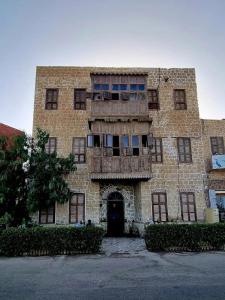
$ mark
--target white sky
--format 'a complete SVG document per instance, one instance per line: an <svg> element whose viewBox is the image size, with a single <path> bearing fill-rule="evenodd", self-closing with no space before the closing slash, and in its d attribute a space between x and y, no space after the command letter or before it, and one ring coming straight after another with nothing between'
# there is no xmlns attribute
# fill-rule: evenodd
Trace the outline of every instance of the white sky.
<svg viewBox="0 0 225 300"><path fill-rule="evenodd" d="M0 0L0 122L4 123L31 133L32 123L35 77L35 69L37 65L99 66L156 67L195 67L197 79L200 114L202 118L221 119L225 117L225 1L221 0L138 0L4 0Z"/></svg>

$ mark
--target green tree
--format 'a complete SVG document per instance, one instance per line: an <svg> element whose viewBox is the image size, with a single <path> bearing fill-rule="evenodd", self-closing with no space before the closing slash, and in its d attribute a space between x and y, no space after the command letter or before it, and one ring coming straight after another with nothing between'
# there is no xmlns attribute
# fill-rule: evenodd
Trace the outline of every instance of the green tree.
<svg viewBox="0 0 225 300"><path fill-rule="evenodd" d="M70 199L72 195L65 178L68 174L76 169L74 162L74 157L71 153L68 158L59 158L55 152L51 154L46 153L45 146L48 140L49 136L46 132L41 130L42 129L37 129L37 137L36 142L31 143L31 152L28 165L27 176L27 191L28 189L27 205L29 212L35 212L40 209L48 207L52 205L57 202L62 204L66 202Z"/></svg>
<svg viewBox="0 0 225 300"><path fill-rule="evenodd" d="M28 213L26 207L26 199L27 195L26 182L26 175L23 167L28 158L28 151L27 138L25 134L23 135L14 137L13 140L6 137L0 137L0 222L5 224L14 226L20 224L24 218L28 220Z"/></svg>
<svg viewBox="0 0 225 300"><path fill-rule="evenodd" d="M26 135L15 137L12 143L8 147L9 141L6 137L0 137L0 223L5 223L11 226L16 226L29 219L29 214L37 211L42 208L46 208L56 203L65 203L71 198L71 192L65 179L68 174L76 169L74 162L74 156L70 155L66 158L59 158L56 153L48 154L45 150L45 146L50 136L44 131L38 128L36 140L27 137Z"/></svg>

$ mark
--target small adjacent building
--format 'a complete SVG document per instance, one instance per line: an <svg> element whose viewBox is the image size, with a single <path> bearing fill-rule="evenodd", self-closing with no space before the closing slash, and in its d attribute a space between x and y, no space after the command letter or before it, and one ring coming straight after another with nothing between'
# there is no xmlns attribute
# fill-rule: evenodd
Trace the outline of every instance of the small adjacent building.
<svg viewBox="0 0 225 300"><path fill-rule="evenodd" d="M37 126L51 134L46 148L47 152L57 151L59 156L67 156L72 152L75 156L77 170L68 176L69 185L74 194L70 202L38 212L36 221L45 224L71 224L90 219L94 223L104 225L110 235L119 235L129 231L133 225L141 231L147 222L205 222L204 209L213 204L212 194L222 200L225 187L224 170L213 168L211 163L212 155L224 155L225 121L201 120L199 116L195 70L191 68L114 68L92 67L37 67L34 109L33 130L34 137Z"/></svg>
<svg viewBox="0 0 225 300"><path fill-rule="evenodd" d="M7 147L8 147L12 146L13 140L14 137L23 135L25 133L22 131L5 124L1 123L0 124L0 137L7 137L8 141L7 139Z"/></svg>

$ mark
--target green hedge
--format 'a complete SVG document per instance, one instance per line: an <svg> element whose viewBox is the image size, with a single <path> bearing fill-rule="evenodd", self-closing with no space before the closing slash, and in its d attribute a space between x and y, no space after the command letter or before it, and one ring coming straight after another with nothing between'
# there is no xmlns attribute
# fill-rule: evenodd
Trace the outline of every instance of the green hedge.
<svg viewBox="0 0 225 300"><path fill-rule="evenodd" d="M146 228L145 235L145 241L147 249L151 251L196 251L219 250L224 250L225 242L225 224L218 223L216 224L168 224L150 225Z"/></svg>
<svg viewBox="0 0 225 300"><path fill-rule="evenodd" d="M103 229L96 227L86 227L82 228L64 227L58 226L60 227L43 227L23 228L19 229L15 228L10 228L3 231L0 236L0 255L7 256L15 256L30 255L34 256L45 255L75 254L92 253L96 253L100 251L102 240L104 233Z"/></svg>

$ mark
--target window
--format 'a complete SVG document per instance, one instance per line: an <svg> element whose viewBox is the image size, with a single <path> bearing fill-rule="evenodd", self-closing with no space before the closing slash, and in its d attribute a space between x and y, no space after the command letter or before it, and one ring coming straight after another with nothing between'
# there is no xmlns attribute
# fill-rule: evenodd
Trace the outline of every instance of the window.
<svg viewBox="0 0 225 300"><path fill-rule="evenodd" d="M57 138L55 137L49 137L48 141L45 146L45 149L46 153L51 154L55 152L56 152L57 148Z"/></svg>
<svg viewBox="0 0 225 300"><path fill-rule="evenodd" d="M113 156L120 156L120 149L119 136L113 136Z"/></svg>
<svg viewBox="0 0 225 300"><path fill-rule="evenodd" d="M43 208L39 210L39 223L42 224L53 224L55 221L55 206L53 205L48 208Z"/></svg>
<svg viewBox="0 0 225 300"><path fill-rule="evenodd" d="M86 110L86 98L87 94L86 93L86 89L75 89L74 92L74 109L77 110Z"/></svg>
<svg viewBox="0 0 225 300"><path fill-rule="evenodd" d="M219 193L217 193L216 196L216 201L217 207L219 211L219 217L220 221L223 221L224 223L225 219L225 193L221 192Z"/></svg>
<svg viewBox="0 0 225 300"><path fill-rule="evenodd" d="M45 109L50 110L54 110L58 108L58 89L47 89L46 92L46 98Z"/></svg>
<svg viewBox="0 0 225 300"><path fill-rule="evenodd" d="M197 221L196 212L195 198L194 193L188 192L181 192L180 195L181 210L182 218L185 221Z"/></svg>
<svg viewBox="0 0 225 300"><path fill-rule="evenodd" d="M178 110L183 110L187 109L186 101L186 97L185 90L183 89L175 89L174 92L174 101L175 109Z"/></svg>
<svg viewBox="0 0 225 300"><path fill-rule="evenodd" d="M135 135L133 136L132 137L132 141L133 155L135 156L139 156L139 136Z"/></svg>
<svg viewBox="0 0 225 300"><path fill-rule="evenodd" d="M105 91L109 90L109 84L94 84L94 89L97 90L105 90Z"/></svg>
<svg viewBox="0 0 225 300"><path fill-rule="evenodd" d="M145 89L145 85L143 84L131 84L130 86L130 90L133 91L144 91Z"/></svg>
<svg viewBox="0 0 225 300"><path fill-rule="evenodd" d="M116 74L91 74L92 85L93 89L92 98L94 100L121 100L125 101L132 100L144 100L146 97L145 90L146 92L146 78L147 74L145 75L138 75L130 74L132 75ZM104 95L107 91L108 93ZM132 94L131 96L130 98L130 94Z"/></svg>
<svg viewBox="0 0 225 300"><path fill-rule="evenodd" d="M129 146L129 136L127 135L125 135L121 137L122 148L128 148Z"/></svg>
<svg viewBox="0 0 225 300"><path fill-rule="evenodd" d="M75 162L79 164L80 163L85 163L85 138L73 138L73 144L72 153L74 154L75 158Z"/></svg>
<svg viewBox="0 0 225 300"><path fill-rule="evenodd" d="M117 91L121 90L122 91L126 91L127 89L127 85L125 84L113 84L112 87L113 92L114 90Z"/></svg>
<svg viewBox="0 0 225 300"><path fill-rule="evenodd" d="M113 136L111 134L107 134L103 136L104 142L104 147L108 148L112 148L113 144Z"/></svg>
<svg viewBox="0 0 225 300"><path fill-rule="evenodd" d="M218 154L224 154L224 142L223 137L212 137L210 138L211 142L211 150L213 155Z"/></svg>
<svg viewBox="0 0 225 300"><path fill-rule="evenodd" d="M78 223L82 221L83 223L85 220L85 195L82 193L77 193L73 195L70 201L69 210L69 222L72 223Z"/></svg>
<svg viewBox="0 0 225 300"><path fill-rule="evenodd" d="M191 163L192 161L191 147L191 143L190 138L177 138L177 144L178 150L179 162L184 163Z"/></svg>
<svg viewBox="0 0 225 300"><path fill-rule="evenodd" d="M148 90L147 95L148 93L148 108L153 110L154 109L159 109L159 105L158 92L156 89L151 89L153 90Z"/></svg>
<svg viewBox="0 0 225 300"><path fill-rule="evenodd" d="M162 139L160 138L153 138L153 146L151 150L151 155L152 163L162 163L163 159L163 154L162 143Z"/></svg>
<svg viewBox="0 0 225 300"><path fill-rule="evenodd" d="M98 135L88 135L87 138L87 147L100 147L100 136Z"/></svg>
<svg viewBox="0 0 225 300"><path fill-rule="evenodd" d="M152 196L152 205L153 221L156 222L166 222L168 219L167 202L166 193L153 193Z"/></svg>

